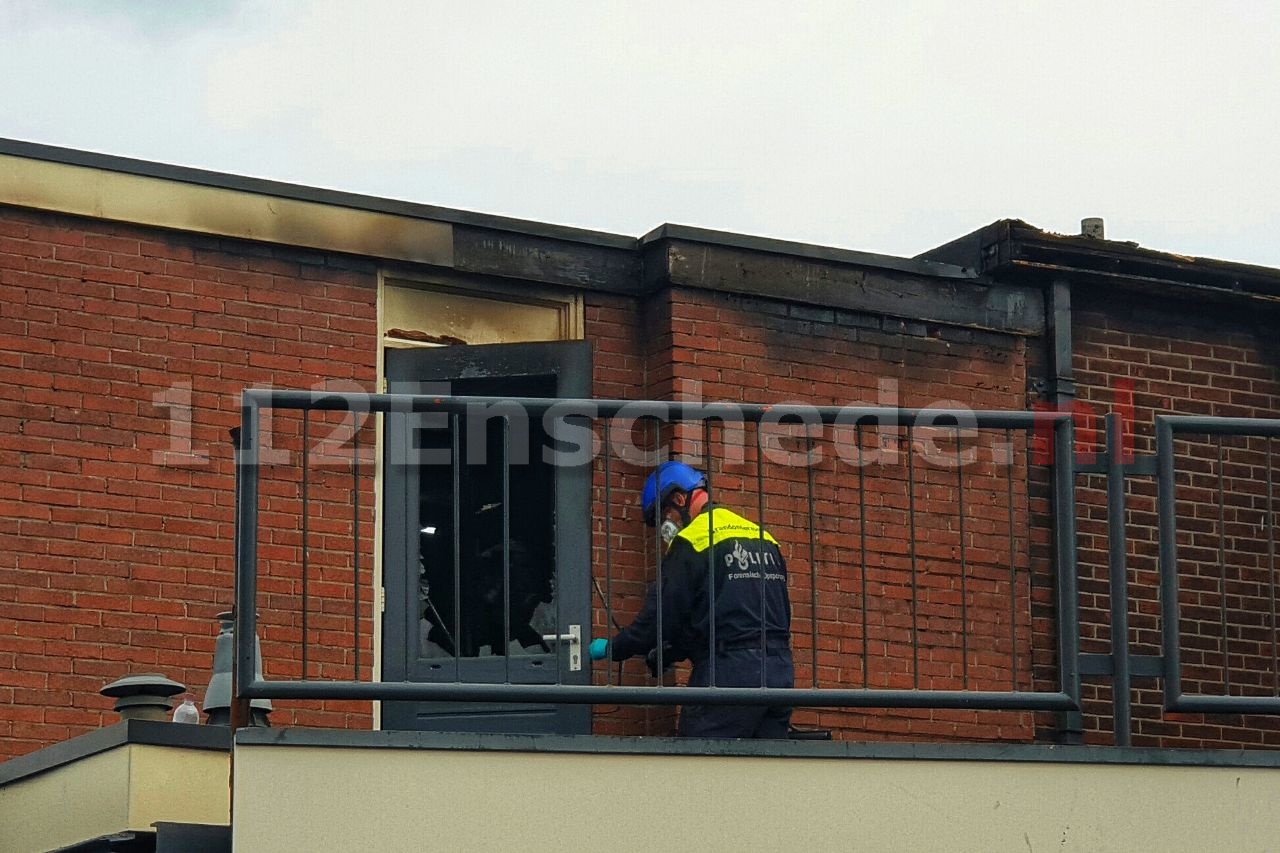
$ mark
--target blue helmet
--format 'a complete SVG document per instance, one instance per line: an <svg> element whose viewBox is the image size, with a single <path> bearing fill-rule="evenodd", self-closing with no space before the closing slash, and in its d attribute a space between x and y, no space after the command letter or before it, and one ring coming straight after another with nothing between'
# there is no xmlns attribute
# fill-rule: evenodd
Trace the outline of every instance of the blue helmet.
<svg viewBox="0 0 1280 853"><path fill-rule="evenodd" d="M659 508L673 490L689 491L706 486L706 479L703 474L685 463L673 460L662 463L647 478L643 486L641 500L645 523L652 528L656 523Z"/></svg>

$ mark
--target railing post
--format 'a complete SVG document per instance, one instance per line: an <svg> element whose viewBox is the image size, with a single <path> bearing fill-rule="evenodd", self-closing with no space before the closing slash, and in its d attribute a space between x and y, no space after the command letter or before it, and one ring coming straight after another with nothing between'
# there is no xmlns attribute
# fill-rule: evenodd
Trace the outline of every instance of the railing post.
<svg viewBox="0 0 1280 853"><path fill-rule="evenodd" d="M235 498L236 521L235 586L235 653L233 658L230 727L233 733L236 729L248 726L250 717L249 698L243 695L244 684L257 676L255 666L257 539L259 408L250 391L244 393L241 406L242 422L238 434L233 436L237 488Z"/></svg>
<svg viewBox="0 0 1280 853"><path fill-rule="evenodd" d="M1172 424L1165 416L1156 416L1155 420L1159 561L1164 685L1164 706L1167 711L1173 709L1181 697L1180 660L1178 638L1179 616L1177 568L1175 480Z"/></svg>
<svg viewBox="0 0 1280 853"><path fill-rule="evenodd" d="M1131 745L1130 668L1128 625L1126 486L1122 443L1123 437L1122 419L1115 413L1108 413L1105 418L1107 450L1107 489L1108 513L1110 610L1111 614L1110 638L1113 670L1113 728L1115 746L1127 746Z"/></svg>
<svg viewBox="0 0 1280 853"><path fill-rule="evenodd" d="M1079 639L1079 604L1078 597L1076 524L1074 495L1075 483L1075 450L1074 423L1072 415L1059 413L1054 430L1054 482L1053 501L1058 601L1058 644L1061 691L1071 698L1076 707L1060 715L1060 730L1063 743L1080 743L1083 738L1083 718L1080 710Z"/></svg>

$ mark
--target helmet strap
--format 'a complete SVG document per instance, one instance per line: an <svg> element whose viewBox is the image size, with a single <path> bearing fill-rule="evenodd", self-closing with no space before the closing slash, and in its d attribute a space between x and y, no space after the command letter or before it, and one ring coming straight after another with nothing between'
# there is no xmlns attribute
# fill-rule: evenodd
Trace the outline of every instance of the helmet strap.
<svg viewBox="0 0 1280 853"><path fill-rule="evenodd" d="M680 490L676 490L672 495L669 502L671 506L675 507L681 519L681 527L687 527L690 523L691 519L689 513L690 493Z"/></svg>
<svg viewBox="0 0 1280 853"><path fill-rule="evenodd" d="M679 491L674 493L670 502L677 510L682 522L682 527L687 527L691 522L691 509L695 503L705 504L706 500L696 501L697 492L705 491L699 488L691 492Z"/></svg>

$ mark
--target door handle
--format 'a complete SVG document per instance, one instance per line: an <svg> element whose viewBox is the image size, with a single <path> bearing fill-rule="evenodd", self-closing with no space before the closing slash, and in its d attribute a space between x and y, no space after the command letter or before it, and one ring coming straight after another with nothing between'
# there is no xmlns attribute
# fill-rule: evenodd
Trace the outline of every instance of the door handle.
<svg viewBox="0 0 1280 853"><path fill-rule="evenodd" d="M581 626L577 624L568 625L568 632L560 634L542 634L542 641L552 644L568 643L569 665L569 671L581 671L582 665L581 642Z"/></svg>

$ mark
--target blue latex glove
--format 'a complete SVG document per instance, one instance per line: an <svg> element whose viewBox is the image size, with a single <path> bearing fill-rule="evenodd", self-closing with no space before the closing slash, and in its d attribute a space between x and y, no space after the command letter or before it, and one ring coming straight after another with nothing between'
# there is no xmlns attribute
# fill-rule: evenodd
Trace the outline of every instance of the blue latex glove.
<svg viewBox="0 0 1280 853"><path fill-rule="evenodd" d="M608 655L609 640L602 638L596 638L590 642L588 650L589 656L591 660L604 660Z"/></svg>

